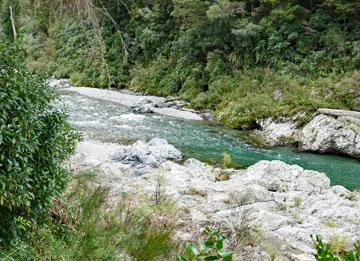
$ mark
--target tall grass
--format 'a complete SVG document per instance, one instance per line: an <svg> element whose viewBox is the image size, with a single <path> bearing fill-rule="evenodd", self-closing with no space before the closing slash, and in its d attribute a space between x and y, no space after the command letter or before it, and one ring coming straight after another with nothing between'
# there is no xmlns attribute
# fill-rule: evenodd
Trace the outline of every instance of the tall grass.
<svg viewBox="0 0 360 261"><path fill-rule="evenodd" d="M94 173L81 173L75 177L70 185L67 193L60 199L56 199L50 216L46 225L34 226L28 241L14 242L6 249L0 249L0 260L7 260L140 260L167 260L176 254L177 245L172 239L172 235L175 228L175 210L172 204L164 201L157 204L145 199L137 199L135 204L131 196L122 197L116 208L110 208L107 203L109 198L109 189L93 183Z"/></svg>

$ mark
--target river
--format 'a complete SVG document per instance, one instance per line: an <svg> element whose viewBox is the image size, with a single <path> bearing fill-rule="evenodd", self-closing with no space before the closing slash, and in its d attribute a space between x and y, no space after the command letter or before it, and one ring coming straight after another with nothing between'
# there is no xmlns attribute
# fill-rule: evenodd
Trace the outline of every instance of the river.
<svg viewBox="0 0 360 261"><path fill-rule="evenodd" d="M281 160L287 163L296 164L306 169L325 172L331 180L332 185L342 185L351 190L360 188L360 165L358 160L334 155L325 155L300 152L290 148L283 148L263 149L248 144L241 140L242 132L218 126L212 126L206 122L183 120L156 114L135 114L127 107L107 101L87 97L74 93L64 93L60 96L64 102L71 121L77 129L85 132L88 137L106 142L130 143L140 139L147 140L156 137L164 138L180 150L186 158L191 157L204 161L220 161L223 157L223 153L230 153L234 167L247 167L261 160Z"/></svg>

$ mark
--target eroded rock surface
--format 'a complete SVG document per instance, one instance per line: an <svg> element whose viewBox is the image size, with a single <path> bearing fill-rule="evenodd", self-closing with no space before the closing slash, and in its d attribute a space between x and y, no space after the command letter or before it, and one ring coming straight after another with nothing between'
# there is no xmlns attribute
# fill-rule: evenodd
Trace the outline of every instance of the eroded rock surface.
<svg viewBox="0 0 360 261"><path fill-rule="evenodd" d="M299 140L300 142L300 146L303 150L323 152L331 152L345 154L355 157L360 158L360 119L352 117L346 116L337 117L337 118L331 116L320 114L311 121L302 129Z"/></svg>
<svg viewBox="0 0 360 261"><path fill-rule="evenodd" d="M283 145L290 145L297 144L301 150L318 152L323 153L335 153L348 155L356 158L360 158L360 118L349 116L340 116L320 114L314 116L314 118L302 128L297 127L296 120L285 118L281 118L275 119L269 118L256 121L260 127L261 130L254 132L261 137L261 141L266 145L272 146ZM328 110L332 113L335 113L341 115L354 114L359 112L349 112L337 110ZM323 109L318 111L321 112L326 109Z"/></svg>
<svg viewBox="0 0 360 261"><path fill-rule="evenodd" d="M163 139L155 138L148 142L138 141L132 145L126 146L122 146L117 153L112 156L112 160L138 167L150 166L154 167L159 165L167 160L173 160L178 161L182 159L181 152L173 146Z"/></svg>
<svg viewBox="0 0 360 261"><path fill-rule="evenodd" d="M167 160L168 158L180 159L179 153L165 141L157 139L147 143L138 141L132 146L86 141L79 144L77 156L73 158L72 164L74 168L80 168L96 166L101 170L100 181L111 188L113 202L125 192L134 195L145 194L151 197L158 189L160 176L162 181L161 186L164 197L171 199L182 209L186 209L186 214L176 236L183 240L192 240L201 227L211 224L217 224L233 234L232 240L235 240L237 228L241 228L244 224L258 232L258 237L254 245L247 243L244 248L246 253L236 253L235 260L249 260L247 254L251 253L251 260L270 260L265 246L270 245L277 250L277 260L314 260L314 250L311 235L321 234L327 240L332 237L346 237L350 245L360 239L360 196L358 192L351 192L341 186L330 186L329 178L323 173L307 170L295 165L289 165L280 161L261 161L245 170L224 169L216 168L195 159L188 159L182 164ZM140 165L145 164L146 168L142 175L133 175L135 169ZM216 177L220 172L226 172L230 176L227 180L217 181Z"/></svg>
<svg viewBox="0 0 360 261"><path fill-rule="evenodd" d="M270 146L281 145L286 145L295 141L298 130L297 125L292 119L286 118L280 118L276 119L269 118L265 119L257 120L257 124L260 126L260 130L259 134L263 137L265 144Z"/></svg>

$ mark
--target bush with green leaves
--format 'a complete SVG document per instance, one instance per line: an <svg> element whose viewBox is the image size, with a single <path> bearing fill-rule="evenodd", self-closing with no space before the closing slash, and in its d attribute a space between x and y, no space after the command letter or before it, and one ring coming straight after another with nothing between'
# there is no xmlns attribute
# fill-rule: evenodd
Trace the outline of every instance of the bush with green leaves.
<svg viewBox="0 0 360 261"><path fill-rule="evenodd" d="M315 255L316 260L323 261L359 261L360 259L360 242L356 243L353 250L347 251L336 252L333 247L330 243L324 243L321 236L317 236L314 238L314 242L316 250L317 251Z"/></svg>
<svg viewBox="0 0 360 261"><path fill-rule="evenodd" d="M256 128L256 119L281 116L290 117L300 111L312 113L321 107L341 109L359 110L360 91L357 78L352 85L342 83L352 74L360 74L360 20L358 14L360 10L360 2L339 0L297 1L266 0L262 1L244 0L233 0L209 1L191 0L133 1L129 0L93 2L68 0L38 1L3 0L0 10L3 31L11 40L11 29L8 9L9 3L15 7L19 42L27 49L27 61L30 69L59 77L68 77L74 85L127 88L158 95L177 95L198 109L210 108L215 110L220 122L234 128Z"/></svg>
<svg viewBox="0 0 360 261"><path fill-rule="evenodd" d="M21 237L30 228L33 223L41 222L41 217L46 211L54 196L59 194L65 186L69 172L63 165L64 162L74 150L78 135L68 122L65 113L54 105L56 94L46 86L45 81L35 75L30 73L23 64L21 57L21 51L5 43L0 43L0 171L0 243Z"/></svg>
<svg viewBox="0 0 360 261"><path fill-rule="evenodd" d="M178 261L208 261L213 260L232 261L232 253L224 249L224 243L225 237L221 233L220 229L216 228L206 227L204 231L207 237L207 240L199 240L198 245L192 244L186 244L182 255L179 255L177 258Z"/></svg>

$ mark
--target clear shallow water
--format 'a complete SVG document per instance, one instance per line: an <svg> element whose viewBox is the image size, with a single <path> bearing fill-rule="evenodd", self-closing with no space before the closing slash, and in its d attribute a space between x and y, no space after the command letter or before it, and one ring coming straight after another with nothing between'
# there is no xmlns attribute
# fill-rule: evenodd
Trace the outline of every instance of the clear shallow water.
<svg viewBox="0 0 360 261"><path fill-rule="evenodd" d="M288 163L302 166L303 168L325 172L330 177L332 184L342 185L350 189L360 188L360 162L356 160L333 155L326 155L298 152L294 149L286 148L262 149L249 145L241 140L241 132L221 127L215 127L202 122L187 121L154 114L133 114L128 108L109 102L89 98L75 94L65 94L61 96L66 106L71 120L76 127L86 132L89 136L103 141L124 143L139 140L148 140L155 137L167 139L172 144L183 152L186 157L193 157L204 161L213 160L221 160L224 152L229 153L235 166L249 166L261 160L281 160Z"/></svg>

